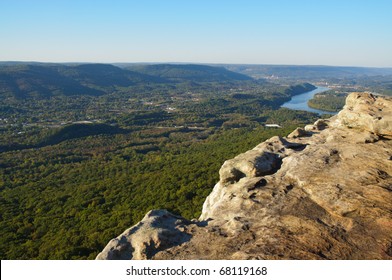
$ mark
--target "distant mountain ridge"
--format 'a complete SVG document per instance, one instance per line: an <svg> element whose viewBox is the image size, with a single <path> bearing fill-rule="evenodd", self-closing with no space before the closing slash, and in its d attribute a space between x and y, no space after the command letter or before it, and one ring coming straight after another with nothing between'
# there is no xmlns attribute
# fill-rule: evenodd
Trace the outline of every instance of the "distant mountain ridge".
<svg viewBox="0 0 392 280"><path fill-rule="evenodd" d="M381 76L392 76L392 68L349 67L331 66L272 65L256 65L222 64L207 65L195 64L133 64L127 63L109 64L87 63L89 64L66 63L16 62L0 62L0 96L7 97L25 98L34 96L42 98L59 95L69 96L74 95L91 95L95 96L112 93L121 88L150 84L158 84L226 82L249 81L256 79L274 77L293 79L325 79L338 78L338 79Z"/></svg>
<svg viewBox="0 0 392 280"><path fill-rule="evenodd" d="M225 67L229 70L244 74L256 78L272 76L283 78L300 78L309 79L316 78L314 79L325 78L351 78L365 76L392 75L392 68L357 67L341 66L306 65L248 65L244 64L244 65L223 64L221 65L215 65Z"/></svg>
<svg viewBox="0 0 392 280"><path fill-rule="evenodd" d="M116 86L124 87L131 86L141 83L153 83L166 82L162 79L126 70L107 64L90 64L70 66L58 64L37 64L20 64L0 66L0 94L20 98L31 96L47 97L57 95L101 95L113 91Z"/></svg>
<svg viewBox="0 0 392 280"><path fill-rule="evenodd" d="M243 74L238 73L230 71L223 67L216 67L204 65L192 64L154 64L152 65L140 65L126 66L126 70L127 69L137 72L143 73L149 75L167 79L173 81L186 81L191 80L197 82L215 82L219 81L242 80L252 80L252 78Z"/></svg>
<svg viewBox="0 0 392 280"><path fill-rule="evenodd" d="M240 81L252 80L252 78L245 75L233 72L221 67L216 67L200 65L176 65L172 64L156 65L140 65L132 67L122 68L109 64L85 64L75 65L35 63L20 63L4 62L0 64L0 95L4 97L11 96L19 98L24 98L29 96L46 97L58 95L92 95L96 96L114 92L119 87L129 87L143 84L173 83L184 82L217 82Z"/></svg>

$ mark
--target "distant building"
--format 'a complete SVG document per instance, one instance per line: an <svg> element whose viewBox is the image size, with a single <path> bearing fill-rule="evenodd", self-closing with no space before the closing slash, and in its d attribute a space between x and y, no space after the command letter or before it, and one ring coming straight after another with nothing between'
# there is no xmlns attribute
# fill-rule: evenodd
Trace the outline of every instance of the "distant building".
<svg viewBox="0 0 392 280"><path fill-rule="evenodd" d="M270 128L281 128L281 126L277 124L265 124L265 127Z"/></svg>
<svg viewBox="0 0 392 280"><path fill-rule="evenodd" d="M93 122L92 121L84 120L82 121L76 121L72 123L74 124L92 124Z"/></svg>

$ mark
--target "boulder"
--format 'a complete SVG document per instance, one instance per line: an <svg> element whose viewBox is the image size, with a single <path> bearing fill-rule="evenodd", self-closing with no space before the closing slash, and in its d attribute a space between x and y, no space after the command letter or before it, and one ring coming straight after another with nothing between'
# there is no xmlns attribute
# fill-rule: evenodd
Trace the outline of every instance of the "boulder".
<svg viewBox="0 0 392 280"><path fill-rule="evenodd" d="M189 240L191 235L186 233L185 230L186 226L191 223L183 218L175 215L165 210L150 210L139 223L125 231L117 237L111 240L96 258L97 260L101 260L105 259L109 260L118 259L126 260L135 259L149 259L153 257L156 252L178 245Z"/></svg>
<svg viewBox="0 0 392 280"><path fill-rule="evenodd" d="M349 95L346 100L346 104L341 112L338 113L337 119L338 123L349 128L360 129L368 131L380 136L391 138L392 136L392 99L374 95L367 93L361 93L357 92Z"/></svg>
<svg viewBox="0 0 392 280"><path fill-rule="evenodd" d="M308 131L302 128L299 127L297 128L286 137L289 138L294 138L305 137L310 135Z"/></svg>

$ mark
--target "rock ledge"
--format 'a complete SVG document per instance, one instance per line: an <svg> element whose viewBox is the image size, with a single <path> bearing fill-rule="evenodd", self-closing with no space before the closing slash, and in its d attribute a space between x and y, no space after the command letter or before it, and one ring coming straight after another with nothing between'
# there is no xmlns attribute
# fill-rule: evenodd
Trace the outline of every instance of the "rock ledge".
<svg viewBox="0 0 392 280"><path fill-rule="evenodd" d="M163 210L151 210L140 222L109 242L96 259L392 259L392 99L364 93L352 93L347 98L345 107L339 114L327 120L319 120L314 124L295 130L288 138L274 137L224 163L219 173L220 179L204 203L201 217L198 222L192 222Z"/></svg>

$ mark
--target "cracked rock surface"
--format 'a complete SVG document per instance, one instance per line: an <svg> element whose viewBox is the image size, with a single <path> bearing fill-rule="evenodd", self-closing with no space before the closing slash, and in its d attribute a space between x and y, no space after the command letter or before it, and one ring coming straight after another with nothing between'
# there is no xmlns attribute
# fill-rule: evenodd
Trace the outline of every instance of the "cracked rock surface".
<svg viewBox="0 0 392 280"><path fill-rule="evenodd" d="M353 93L348 96L345 107L339 114L328 120L319 120L314 124L294 131L287 139L276 136L260 144L251 150L225 162L220 171L220 180L206 199L199 221L188 221L163 210L153 210L139 223L108 243L96 259L392 259L392 99L361 93Z"/></svg>

